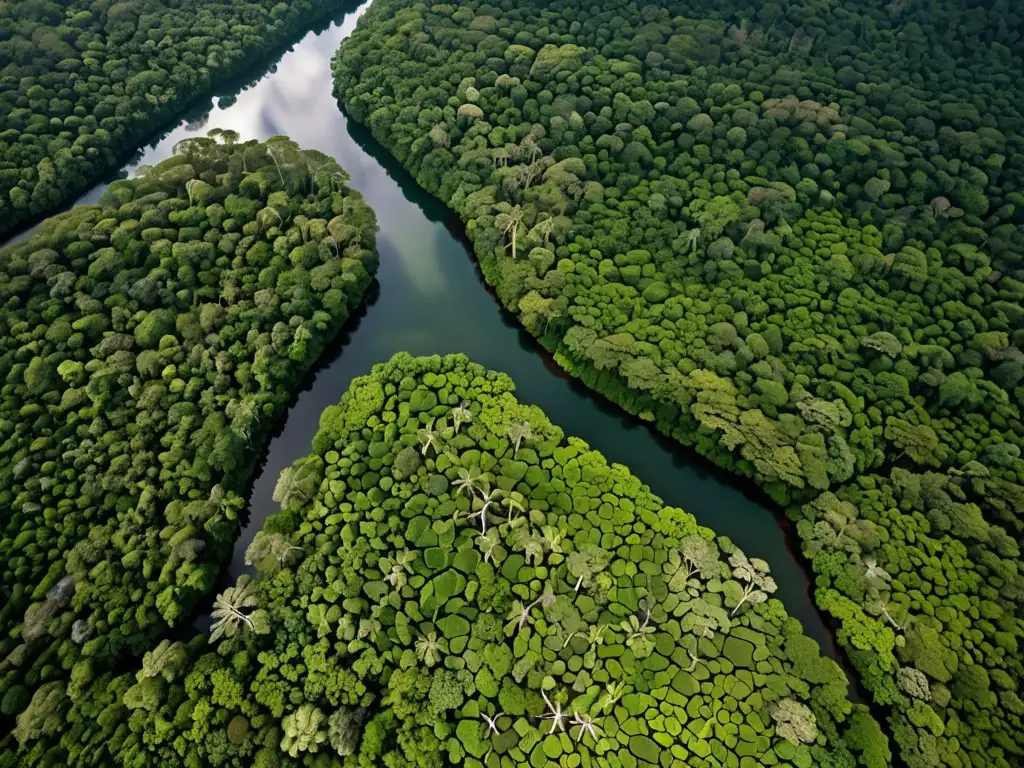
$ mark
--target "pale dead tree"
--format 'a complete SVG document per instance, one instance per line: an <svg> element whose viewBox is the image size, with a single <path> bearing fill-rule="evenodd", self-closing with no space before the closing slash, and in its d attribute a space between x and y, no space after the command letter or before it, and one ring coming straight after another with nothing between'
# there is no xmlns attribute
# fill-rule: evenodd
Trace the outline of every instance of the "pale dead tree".
<svg viewBox="0 0 1024 768"><path fill-rule="evenodd" d="M281 184L284 186L284 179L281 167L275 154L273 150L269 147L266 148L266 153L272 160L277 170Z"/></svg>
<svg viewBox="0 0 1024 768"><path fill-rule="evenodd" d="M565 723L568 718L568 713L563 711L561 703L557 696L554 703L548 697L545 691L542 690L542 696L548 709L548 713L540 718L543 720L552 720L551 727L548 733L550 735L559 730L565 731Z"/></svg>
<svg viewBox="0 0 1024 768"><path fill-rule="evenodd" d="M185 186L189 201L190 205L194 205L194 192L200 183L204 183L198 179L192 179L187 182Z"/></svg>
<svg viewBox="0 0 1024 768"><path fill-rule="evenodd" d="M600 738L601 729L589 714L580 715L574 709L573 714L572 726L580 728L575 742L578 743L588 734L596 743Z"/></svg>
<svg viewBox="0 0 1024 768"><path fill-rule="evenodd" d="M504 713L500 712L491 717L481 712L481 717L486 724L488 732L496 735L500 735L497 725L497 721Z"/></svg>
<svg viewBox="0 0 1024 768"><path fill-rule="evenodd" d="M501 230L504 236L511 234L511 240L512 258L514 262L517 258L517 244L519 229L523 221L524 213L521 207L517 205L498 214L496 218L496 224Z"/></svg>

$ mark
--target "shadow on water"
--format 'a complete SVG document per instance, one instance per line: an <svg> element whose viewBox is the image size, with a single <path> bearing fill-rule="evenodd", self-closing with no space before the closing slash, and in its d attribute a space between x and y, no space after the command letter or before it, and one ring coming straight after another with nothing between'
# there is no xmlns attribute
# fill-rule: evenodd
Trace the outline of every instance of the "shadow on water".
<svg viewBox="0 0 1024 768"><path fill-rule="evenodd" d="M420 355L462 352L479 364L511 375L521 401L541 407L566 434L578 436L613 462L625 464L666 503L692 513L700 523L729 538L747 553L770 562L778 587L777 595L828 655L840 660L831 631L811 599L812 581L789 524L752 483L732 476L663 435L564 373L548 354L487 289L460 222L439 201L423 192L401 165L360 126L352 123L340 112L332 94L330 60L369 3L312 32L271 64L271 71L243 81L215 105L191 109L186 120L139 153L123 174L143 162L151 164L169 156L176 140L216 127L237 130L244 140L285 133L302 146L333 155L351 176L350 186L360 191L377 213L380 266L367 304L350 318L313 371L306 376L261 453L247 497L247 519L218 585L218 591L249 570L244 563L244 551L267 517L278 509L271 497L280 471L308 452L323 409L337 402L353 380L400 350ZM204 602L193 626L206 629L211 599ZM104 185L99 185L82 198L83 202L98 199ZM187 624L178 629L179 636L188 636Z"/></svg>

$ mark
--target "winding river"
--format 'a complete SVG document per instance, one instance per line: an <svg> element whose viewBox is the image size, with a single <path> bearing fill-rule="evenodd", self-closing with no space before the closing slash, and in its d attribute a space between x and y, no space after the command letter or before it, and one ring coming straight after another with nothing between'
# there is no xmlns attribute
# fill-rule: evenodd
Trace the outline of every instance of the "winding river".
<svg viewBox="0 0 1024 768"><path fill-rule="evenodd" d="M255 71L247 84L236 84L195 105L184 121L139 153L119 174L125 177L141 164L151 165L169 156L176 141L217 127L236 130L244 140L286 134L304 148L315 148L336 158L351 175L351 186L361 191L378 216L380 269L365 308L354 316L299 391L267 449L249 496L249 516L222 580L227 583L246 570L242 554L265 518L277 508L271 497L279 472L308 451L322 410L338 400L353 379L401 349L419 355L464 352L477 363L512 375L521 400L540 406L567 433L581 437L611 461L625 464L668 504L681 507L721 535L727 535L748 554L768 560L778 585L777 595L828 655L837 656L831 634L812 602L807 572L794 552L795 538L781 514L736 480L668 440L566 376L490 294L459 234L460 228L441 203L420 190L413 179L361 127L345 119L332 95L330 60L369 2L308 33L264 72ZM97 202L105 185L98 184L77 202Z"/></svg>

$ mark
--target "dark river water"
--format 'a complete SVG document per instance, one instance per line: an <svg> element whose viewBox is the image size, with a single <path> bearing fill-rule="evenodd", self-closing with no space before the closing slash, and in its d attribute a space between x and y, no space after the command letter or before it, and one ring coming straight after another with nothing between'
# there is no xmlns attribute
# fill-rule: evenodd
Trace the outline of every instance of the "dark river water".
<svg viewBox="0 0 1024 768"><path fill-rule="evenodd" d="M668 504L682 508L719 534L728 536L749 555L763 558L771 565L780 598L827 654L836 657L833 639L811 600L808 575L794 553L795 540L782 516L738 481L658 434L566 376L490 294L460 236L460 228L440 202L421 191L410 176L363 129L343 116L332 94L330 60L369 2L308 33L265 71L252 71L250 78L195 106L183 122L142 151L120 172L123 177L141 164L152 165L169 156L176 141L216 128L233 129L245 140L285 134L305 148L315 148L337 159L378 216L380 269L364 310L352 319L314 372L308 376L268 447L251 491L249 516L222 581L228 583L247 570L242 554L265 518L278 508L271 497L280 470L308 452L323 408L338 401L353 379L402 349L418 355L464 352L477 363L512 375L520 400L540 406L567 434L579 436L612 461L624 464ZM97 202L105 185L97 185L78 201Z"/></svg>

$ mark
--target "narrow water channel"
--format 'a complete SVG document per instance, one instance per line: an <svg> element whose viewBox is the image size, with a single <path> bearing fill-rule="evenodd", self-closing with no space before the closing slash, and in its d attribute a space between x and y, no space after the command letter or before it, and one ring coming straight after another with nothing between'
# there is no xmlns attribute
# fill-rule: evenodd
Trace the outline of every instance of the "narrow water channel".
<svg viewBox="0 0 1024 768"><path fill-rule="evenodd" d="M808 575L791 548L781 515L756 498L745 495L742 484L664 438L566 376L489 293L445 206L423 192L366 131L343 116L332 94L330 60L369 2L308 34L263 75L253 71L246 86L196 106L181 124L138 154L120 175L167 158L178 140L216 128L233 129L245 140L285 134L305 148L315 148L336 158L351 175L351 183L378 213L380 268L368 305L349 324L296 396L267 452L251 490L249 517L222 581L232 581L246 569L242 554L265 518L278 508L271 497L279 472L308 451L323 408L338 401L353 379L402 349L417 355L463 352L476 362L513 376L520 400L540 406L568 434L579 436L613 462L625 464L668 504L683 508L717 533L729 537L748 554L769 561L778 587L777 595L828 655L837 656L831 634L811 600ZM77 202L97 202L105 185L98 185Z"/></svg>

